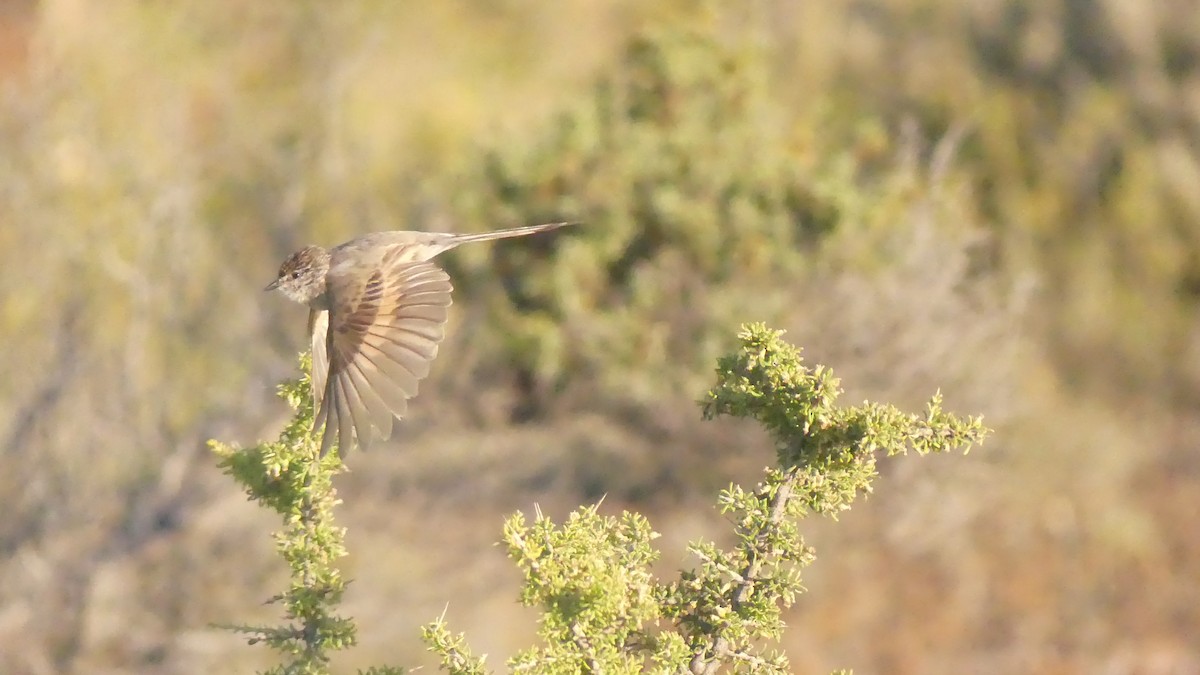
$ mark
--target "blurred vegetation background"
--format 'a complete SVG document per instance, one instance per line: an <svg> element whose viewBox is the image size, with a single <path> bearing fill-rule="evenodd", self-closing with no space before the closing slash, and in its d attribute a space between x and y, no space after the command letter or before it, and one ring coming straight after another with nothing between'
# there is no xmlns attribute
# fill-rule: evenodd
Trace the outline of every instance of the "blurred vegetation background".
<svg viewBox="0 0 1200 675"><path fill-rule="evenodd" d="M393 444L352 458L340 485L351 553L347 610L360 621L361 645L334 664L339 670L379 662L430 666L415 629L443 611L498 663L534 632L516 600L517 573L494 546L503 515L536 502L552 517L606 494L605 508L641 510L663 534L664 568L693 564L677 552L688 538L722 531L711 502L719 486L757 474L770 450L750 427L701 421L695 403L741 321L766 320L843 376L850 394L914 407L939 386L950 410L982 414L999 433L977 454L884 465L877 495L837 523L810 523L818 557L784 643L800 671L1200 673L1200 543L1194 525L1200 497L1200 37L1195 0L979 0L969 3L904 0L701 2L454 0L440 3L190 0L8 0L0 4L0 339L0 672L249 672L269 656L207 625L269 617L261 603L284 578L265 534L274 523L216 471L206 438L248 442L277 433L287 412L272 392L304 347L304 310L260 291L290 250L382 229L482 230L566 217L586 224L557 236L464 249L445 257L458 288L448 342Z"/></svg>

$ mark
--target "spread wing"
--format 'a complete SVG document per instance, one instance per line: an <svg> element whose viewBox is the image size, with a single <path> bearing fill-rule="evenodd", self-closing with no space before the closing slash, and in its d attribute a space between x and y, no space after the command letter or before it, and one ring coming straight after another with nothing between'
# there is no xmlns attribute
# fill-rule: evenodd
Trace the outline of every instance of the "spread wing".
<svg viewBox="0 0 1200 675"><path fill-rule="evenodd" d="M328 372L314 424L326 424L320 454L326 454L336 436L343 457L352 445L351 428L364 450L370 445L374 428L382 438L390 437L393 419L406 413L408 399L417 395L419 381L427 376L443 335L452 288L448 275L431 262L401 262L401 251L388 252L374 269L355 269L353 265L332 267L327 277L330 306L325 342ZM314 350L318 336L314 335Z"/></svg>

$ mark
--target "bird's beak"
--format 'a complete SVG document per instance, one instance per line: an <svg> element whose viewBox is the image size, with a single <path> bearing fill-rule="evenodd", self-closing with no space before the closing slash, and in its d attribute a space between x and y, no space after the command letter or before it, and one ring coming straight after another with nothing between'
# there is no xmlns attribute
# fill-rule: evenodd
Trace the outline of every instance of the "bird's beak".
<svg viewBox="0 0 1200 675"><path fill-rule="evenodd" d="M277 289L281 280L277 279L268 284L264 289L264 291L271 291Z"/></svg>

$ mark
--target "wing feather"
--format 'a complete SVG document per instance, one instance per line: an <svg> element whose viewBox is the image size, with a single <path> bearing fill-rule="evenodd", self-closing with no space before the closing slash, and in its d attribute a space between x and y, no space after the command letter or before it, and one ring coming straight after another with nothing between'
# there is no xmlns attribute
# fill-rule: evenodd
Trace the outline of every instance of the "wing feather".
<svg viewBox="0 0 1200 675"><path fill-rule="evenodd" d="M392 357L382 348L373 341L365 341L363 355L374 370L379 373L379 379L388 381L392 385L402 391L411 391L418 387L419 378L413 373Z"/></svg>
<svg viewBox="0 0 1200 675"><path fill-rule="evenodd" d="M433 338L403 329L388 329L373 327L366 333L364 342L370 342L372 346L406 368L418 377L424 377L428 370L429 363L437 354L439 337Z"/></svg>
<svg viewBox="0 0 1200 675"><path fill-rule="evenodd" d="M379 432L380 437L390 436L393 416L388 406L376 390L379 386L372 386L366 372L372 370L374 365L362 358L362 363L355 363L346 370L353 387L362 402L365 414L368 418L367 422ZM362 427L356 417L355 425L357 429ZM387 378L375 378L385 382Z"/></svg>
<svg viewBox="0 0 1200 675"><path fill-rule="evenodd" d="M328 329L328 310L311 310L309 317L309 330L311 338L311 384L314 406L314 411L320 410L325 390L325 384L329 368L328 353L326 344Z"/></svg>
<svg viewBox="0 0 1200 675"><path fill-rule="evenodd" d="M331 383L327 383L327 388L322 397L322 403L314 422L316 428L323 424L325 428L322 437L322 443L319 455L324 456L332 446L337 433L337 414L336 405L337 388Z"/></svg>
<svg viewBox="0 0 1200 675"><path fill-rule="evenodd" d="M401 417L407 412L407 397L404 389L400 387L392 376L385 372L380 372L375 363L370 363L363 368L363 375L385 411L387 420L385 426L378 426L384 439L390 436L392 417Z"/></svg>
<svg viewBox="0 0 1200 675"><path fill-rule="evenodd" d="M344 456L349 450L353 443L352 424L352 416L350 405L345 396L345 389L339 376L336 383L338 394L335 399L337 416L337 435L340 455Z"/></svg>
<svg viewBox="0 0 1200 675"><path fill-rule="evenodd" d="M417 395L419 381L428 375L443 336L453 289L447 274L430 261L405 262L405 256L385 253L374 266L359 264L357 260L333 261L326 281L330 307L323 343L327 364L322 397L316 419L327 423L321 453L327 452L336 434L342 455L350 449L352 430L362 448L369 445L374 427L385 440L392 433L393 417L406 414L407 400ZM321 316L309 317L315 331L321 325ZM314 333L314 346L319 337Z"/></svg>
<svg viewBox="0 0 1200 675"><path fill-rule="evenodd" d="M436 305L422 305L414 304L414 305L402 308L397 311L397 318L403 318L433 322L437 321L436 317L445 312L443 307Z"/></svg>
<svg viewBox="0 0 1200 675"><path fill-rule="evenodd" d="M358 370L358 366L354 363L350 363L338 377L338 384L350 415L349 419L339 418L339 428L343 428L346 422L352 422L359 446L364 450L369 449L373 436L370 417L366 404L355 380L355 374Z"/></svg>

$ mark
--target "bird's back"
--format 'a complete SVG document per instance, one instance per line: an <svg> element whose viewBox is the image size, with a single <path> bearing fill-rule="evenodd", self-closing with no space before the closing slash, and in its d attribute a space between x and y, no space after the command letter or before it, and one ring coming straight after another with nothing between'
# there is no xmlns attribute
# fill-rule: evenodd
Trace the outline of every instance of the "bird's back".
<svg viewBox="0 0 1200 675"><path fill-rule="evenodd" d="M341 263L351 262L361 265L378 265L386 258L393 262L413 262L427 260L446 249L445 243L455 236L443 233L408 231L385 231L366 234L348 241L331 249L331 268Z"/></svg>
<svg viewBox="0 0 1200 675"><path fill-rule="evenodd" d="M331 252L331 269L337 267L340 262L352 262L357 265L371 265L405 263L427 261L447 250L466 243L524 236L556 229L572 223L559 222L464 234L410 231L392 231L372 233L358 237L336 247Z"/></svg>

